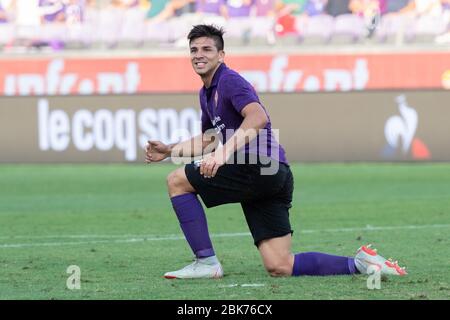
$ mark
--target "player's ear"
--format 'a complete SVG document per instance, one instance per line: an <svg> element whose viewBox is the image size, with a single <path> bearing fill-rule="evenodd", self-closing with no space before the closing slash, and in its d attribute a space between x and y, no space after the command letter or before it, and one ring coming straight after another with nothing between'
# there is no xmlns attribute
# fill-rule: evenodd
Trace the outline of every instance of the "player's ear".
<svg viewBox="0 0 450 320"><path fill-rule="evenodd" d="M225 53L222 49L219 53L219 62L223 63L224 61Z"/></svg>

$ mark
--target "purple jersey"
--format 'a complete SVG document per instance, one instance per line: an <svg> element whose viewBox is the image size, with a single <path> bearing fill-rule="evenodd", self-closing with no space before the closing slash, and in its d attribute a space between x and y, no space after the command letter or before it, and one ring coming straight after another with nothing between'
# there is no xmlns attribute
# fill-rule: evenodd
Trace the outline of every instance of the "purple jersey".
<svg viewBox="0 0 450 320"><path fill-rule="evenodd" d="M65 9L63 4L62 1L48 0L40 0L39 2L39 6L41 10L43 18L46 22L54 22L58 17L59 16L63 14Z"/></svg>
<svg viewBox="0 0 450 320"><path fill-rule="evenodd" d="M253 5L253 0L251 0L247 5L246 2L248 1L242 0L225 0L225 3L228 10L228 13L229 17L246 17L250 15L250 11Z"/></svg>
<svg viewBox="0 0 450 320"><path fill-rule="evenodd" d="M312 16L324 14L325 12L325 7L327 3L327 0L309 0L306 4L304 10L304 11L308 16Z"/></svg>
<svg viewBox="0 0 450 320"><path fill-rule="evenodd" d="M218 15L220 14L220 8L223 3L224 5L224 0L196 0L196 12L201 13L215 14Z"/></svg>
<svg viewBox="0 0 450 320"><path fill-rule="evenodd" d="M6 10L4 10L0 2L0 23L6 23L7 21L6 14Z"/></svg>
<svg viewBox="0 0 450 320"><path fill-rule="evenodd" d="M202 133L213 127L219 136L224 144L241 125L244 119L241 112L244 107L253 102L256 102L262 105L252 85L236 72L229 69L223 62L216 71L209 88L203 87L199 94L200 101L202 112ZM269 157L283 163L288 164L283 147L278 142L273 135L270 118L268 122L260 132L259 137L245 146L245 152Z"/></svg>

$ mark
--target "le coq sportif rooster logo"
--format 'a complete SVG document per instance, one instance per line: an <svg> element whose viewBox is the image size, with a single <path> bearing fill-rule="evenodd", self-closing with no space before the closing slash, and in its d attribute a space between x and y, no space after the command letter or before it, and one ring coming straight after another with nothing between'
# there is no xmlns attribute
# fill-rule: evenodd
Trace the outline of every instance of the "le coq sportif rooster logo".
<svg viewBox="0 0 450 320"><path fill-rule="evenodd" d="M406 155L410 153L413 159L421 160L430 159L431 155L427 147L423 141L415 137L415 135L418 125L418 115L416 110L409 106L404 95L401 95L396 98L400 115L396 115L389 118L386 122L384 131L387 144L383 151L383 155L388 158L394 158L400 149L401 153Z"/></svg>

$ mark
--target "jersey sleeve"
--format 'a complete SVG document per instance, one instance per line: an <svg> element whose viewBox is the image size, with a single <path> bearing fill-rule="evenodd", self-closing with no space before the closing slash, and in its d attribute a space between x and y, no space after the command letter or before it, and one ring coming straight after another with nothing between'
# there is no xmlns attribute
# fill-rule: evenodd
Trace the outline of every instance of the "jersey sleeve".
<svg viewBox="0 0 450 320"><path fill-rule="evenodd" d="M225 76L221 81L220 86L222 86L222 93L224 91L225 99L229 99L234 109L239 113L241 113L242 109L249 104L253 102L260 103L257 95L254 89L251 84L238 74L231 74Z"/></svg>

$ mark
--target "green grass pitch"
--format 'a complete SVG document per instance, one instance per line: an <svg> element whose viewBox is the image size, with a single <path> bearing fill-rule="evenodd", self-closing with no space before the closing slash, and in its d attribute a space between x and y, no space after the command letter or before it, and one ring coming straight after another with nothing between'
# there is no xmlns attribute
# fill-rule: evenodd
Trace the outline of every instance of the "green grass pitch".
<svg viewBox="0 0 450 320"><path fill-rule="evenodd" d="M0 165L0 299L287 299L450 299L450 164L294 164L295 192L291 217L294 251L320 251L333 254L352 256L359 245L372 243L383 256L397 258L401 265L407 266L409 276L392 278L382 281L380 290L368 290L365 276L271 278L265 271L253 243L239 205L228 205L206 210L215 250L223 265L226 276L218 280L166 280L161 276L167 271L177 269L191 262L192 254L184 239L166 193L165 177L175 166L165 164L157 165ZM81 271L81 290L69 290L66 286L69 265L78 265Z"/></svg>

